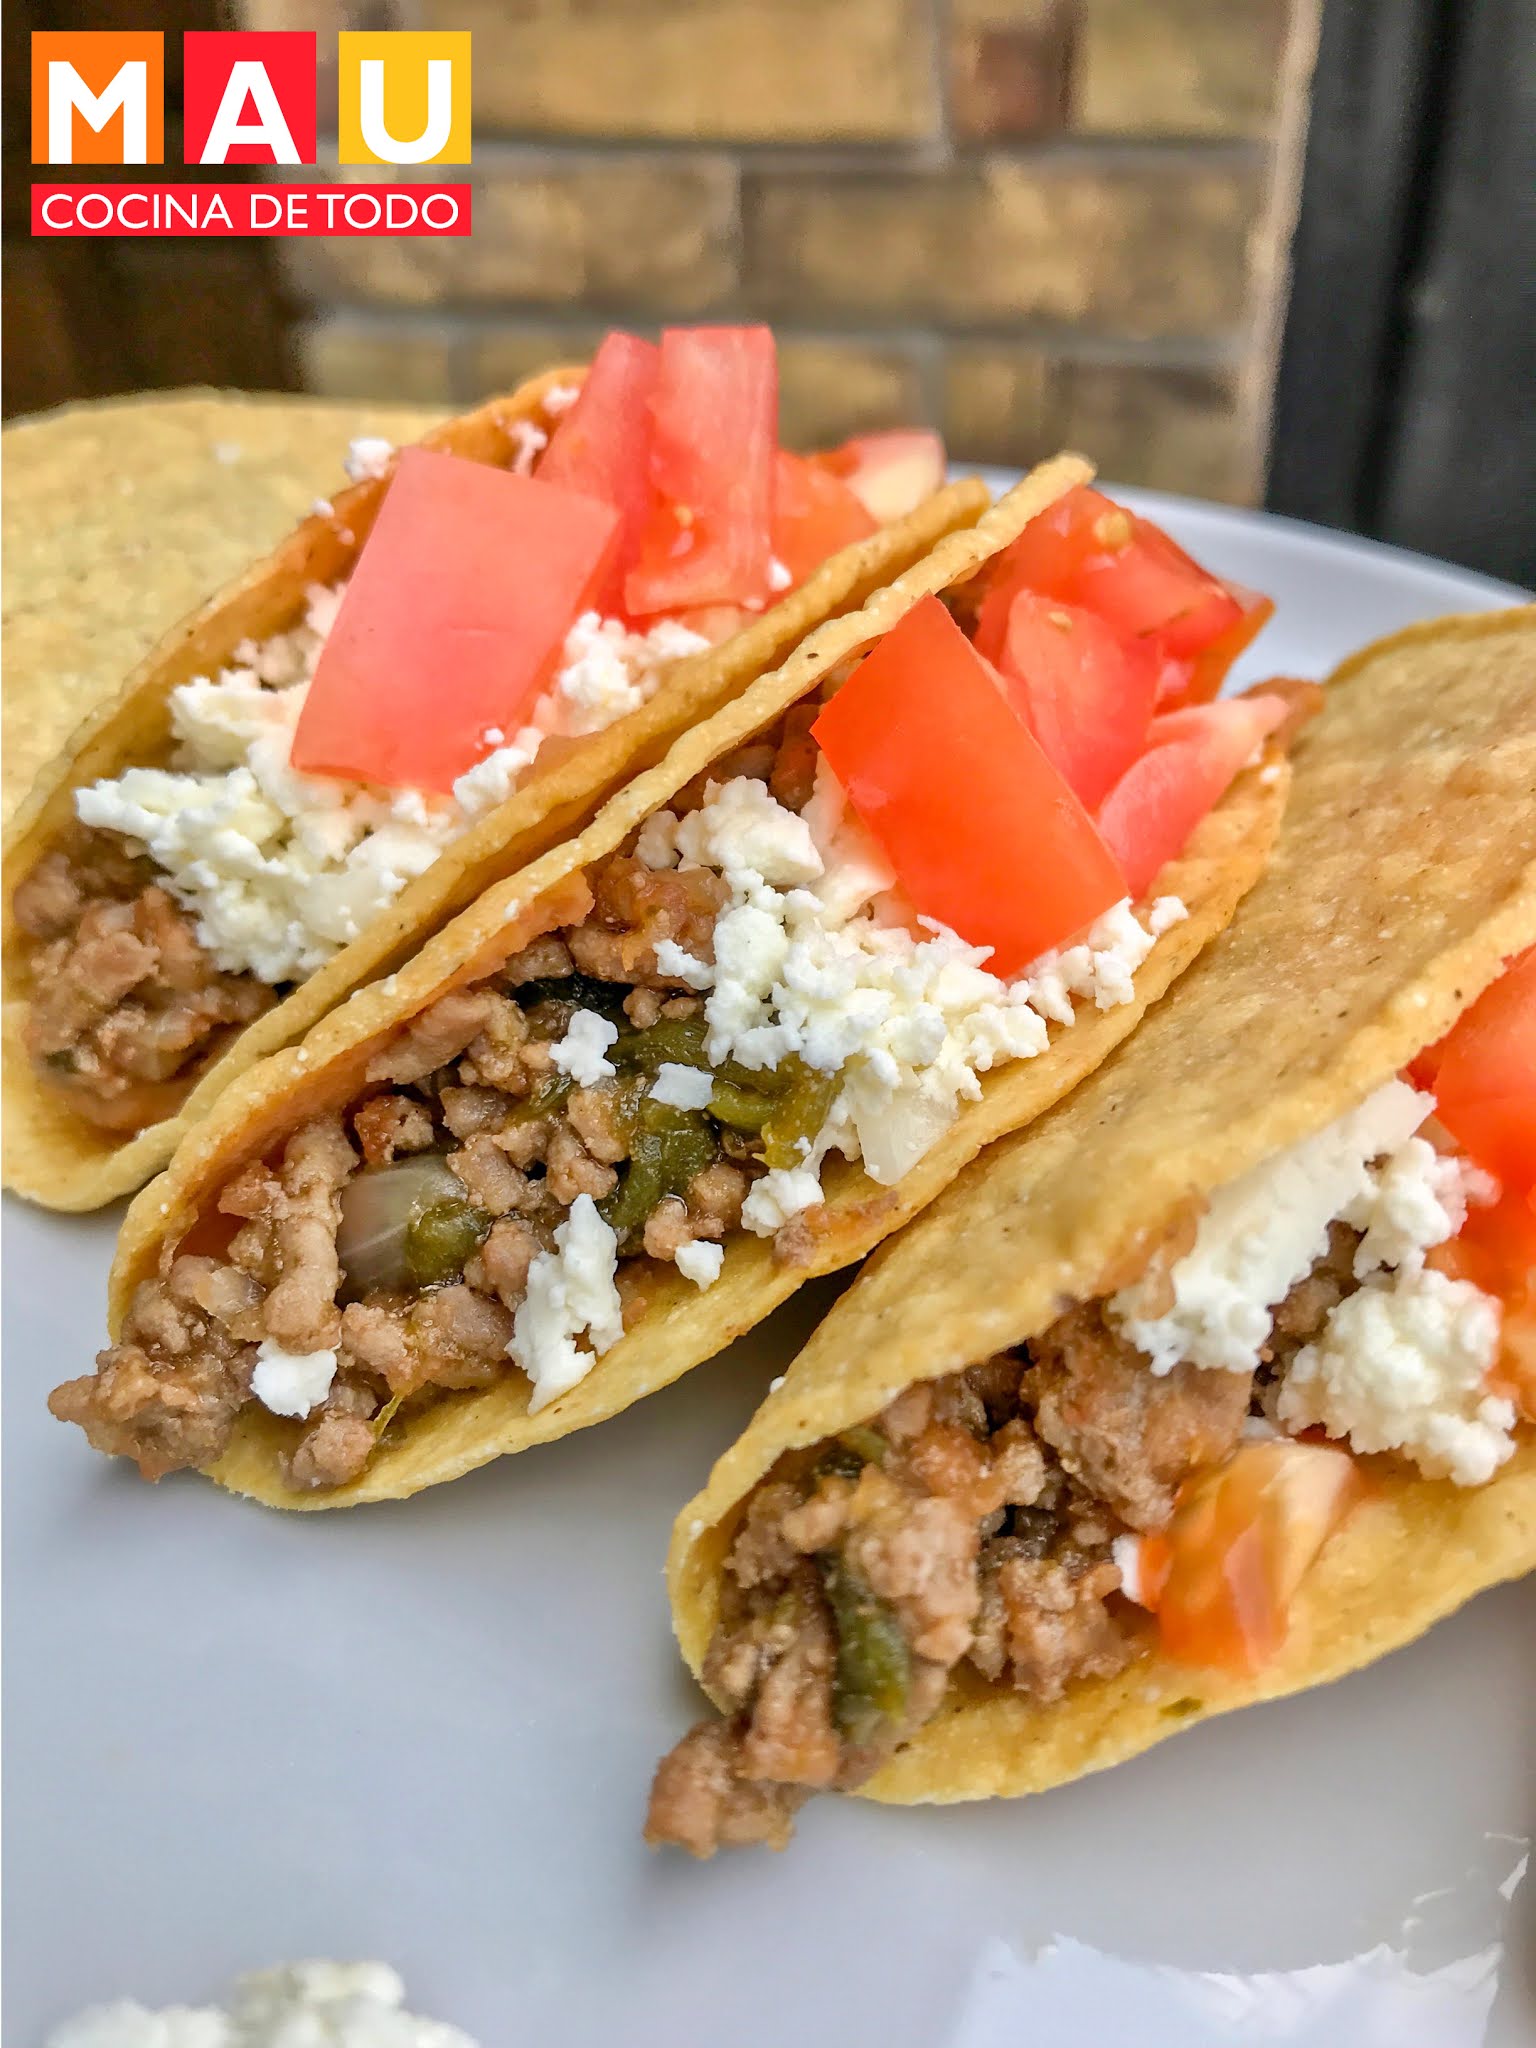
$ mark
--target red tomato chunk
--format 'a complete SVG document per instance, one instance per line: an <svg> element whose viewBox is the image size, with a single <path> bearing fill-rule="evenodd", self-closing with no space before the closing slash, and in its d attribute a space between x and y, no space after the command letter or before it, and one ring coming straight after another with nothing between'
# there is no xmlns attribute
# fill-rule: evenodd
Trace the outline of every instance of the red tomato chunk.
<svg viewBox="0 0 1536 2048"><path fill-rule="evenodd" d="M1422 1064L1436 1095L1440 1120L1477 1164L1498 1176L1508 1189L1524 1192L1536 1188L1536 950L1535 946L1510 962L1500 977L1476 1000Z"/></svg>
<svg viewBox="0 0 1536 2048"><path fill-rule="evenodd" d="M1161 1647L1175 1660L1242 1673L1260 1671L1285 1646L1296 1592L1325 1542L1359 1498L1361 1485L1349 1453L1332 1447L1294 1441L1245 1444L1223 1463L1197 1476L1180 1489L1173 1520L1166 1531L1143 1540L1142 1557L1145 1595L1157 1614Z"/></svg>
<svg viewBox="0 0 1536 2048"><path fill-rule="evenodd" d="M1198 824L1216 804L1262 740L1284 722L1288 708L1280 698L1257 693L1206 705L1189 707L1152 720L1147 737L1147 751L1124 774L1101 804L1097 816L1099 828L1121 864L1132 897L1144 894L1166 862L1180 854Z"/></svg>
<svg viewBox="0 0 1536 2048"><path fill-rule="evenodd" d="M1150 650L1158 665L1158 699L1165 705L1206 700L1217 693L1231 665L1273 613L1271 600L1210 575L1157 526L1087 487L1077 487L1032 521L1001 558L978 623L977 645L989 659L998 660L1012 598L1021 589L1094 612L1124 638Z"/></svg>
<svg viewBox="0 0 1536 2048"><path fill-rule="evenodd" d="M769 596L777 419L777 373L774 340L767 327L666 329L661 340L659 378L651 403L654 431L650 454L651 507L636 559L625 580L625 607L636 618L688 607L766 602Z"/></svg>
<svg viewBox="0 0 1536 2048"><path fill-rule="evenodd" d="M1006 688L1041 745L1088 808L1096 806L1140 754L1146 742L1157 686L1157 664L1147 648L1123 639L1092 612L1018 590L1011 599L1004 642L997 661Z"/></svg>
<svg viewBox="0 0 1536 2048"><path fill-rule="evenodd" d="M844 481L808 458L780 450L776 458L772 542L772 555L789 574L789 587L796 587L839 550L875 533L878 523Z"/></svg>
<svg viewBox="0 0 1536 2048"><path fill-rule="evenodd" d="M917 910L947 925L972 945L992 947L991 971L1007 977L1087 926L1126 893L1123 876L1087 812L938 599L927 596L879 642L821 713L812 731L858 814L880 844Z"/></svg>
<svg viewBox="0 0 1536 2048"><path fill-rule="evenodd" d="M595 594L596 607L610 615L622 609L624 574L638 547L651 507L649 460L652 436L651 403L659 377L660 353L653 344L617 330L604 338L582 383L579 398L557 426L535 470L539 480L559 485L612 506L619 516L617 543L604 587Z"/></svg>
<svg viewBox="0 0 1536 2048"><path fill-rule="evenodd" d="M549 483L435 451L404 449L371 534L358 559L297 726L292 754L295 769L392 787L450 791L456 778L486 753L488 730L514 731L546 679L576 616L589 607L609 561L619 521L612 507Z"/></svg>

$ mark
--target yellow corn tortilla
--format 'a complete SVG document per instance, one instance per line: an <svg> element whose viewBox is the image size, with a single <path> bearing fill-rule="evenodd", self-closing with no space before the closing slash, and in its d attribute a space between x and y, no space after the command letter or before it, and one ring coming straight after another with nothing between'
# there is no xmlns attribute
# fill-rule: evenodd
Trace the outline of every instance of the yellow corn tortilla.
<svg viewBox="0 0 1536 2048"><path fill-rule="evenodd" d="M396 444L416 440L447 417L447 409L332 401L294 394L253 395L194 388L85 401L6 423L0 432L5 484L0 510L5 580L3 729L0 794L6 824L41 772L66 747L76 727L159 642L167 626L268 553L338 480L339 453L354 436L381 436Z"/></svg>
<svg viewBox="0 0 1536 2048"><path fill-rule="evenodd" d="M1040 1114L1094 1068L1227 920L1267 858L1283 807L1288 771L1278 759L1244 774L1157 885L1184 898L1191 915L1162 938L1137 976L1137 999L1115 1010L1086 1012L1039 1057L996 1070L918 1167L893 1188L878 1187L849 1161L828 1166L825 1205L809 1214L814 1246L805 1264L776 1264L770 1242L739 1234L727 1244L722 1275L706 1293L672 1273L661 1276L643 1318L567 1394L530 1416L528 1380L513 1370L487 1390L449 1394L416 1416L401 1416L399 1441L385 1441L357 1482L324 1494L290 1492L280 1477L279 1452L294 1440L295 1427L248 1406L214 1479L272 1505L316 1509L405 1496L502 1456L604 1420L700 1363L764 1317L808 1278L854 1261L931 1200L984 1144ZM856 612L820 625L783 665L678 740L666 758L614 797L585 832L490 889L393 979L364 989L314 1029L302 1046L279 1053L235 1081L207 1119L189 1133L168 1172L139 1195L125 1221L111 1283L111 1320L116 1333L136 1283L156 1271L214 1193L245 1160L261 1155L305 1117L353 1098L370 1058L445 990L481 978L538 934L582 916L591 901L583 870L619 847L637 825L718 758L773 722L840 662L873 643L922 597L966 581L1034 515L1092 472L1082 459L1064 455L1042 466L969 529L955 532Z"/></svg>
<svg viewBox="0 0 1536 2048"><path fill-rule="evenodd" d="M71 820L76 789L133 765L160 765L171 752L169 695L176 686L227 666L241 640L269 638L302 622L307 590L348 573L382 503L388 476L357 484L335 495L330 513L315 512L269 557L175 628L109 701L87 718L20 808L7 834L0 872L3 993L5 1184L44 1206L66 1210L92 1209L135 1189L169 1160L181 1135L203 1119L233 1080L266 1054L293 1042L354 989L388 971L485 889L576 830L634 773L658 760L678 733L715 711L787 654L816 622L856 605L948 532L972 523L989 499L976 480L944 488L911 515L829 559L806 582L721 646L680 661L648 702L604 731L547 751L519 788L451 845L352 943L236 1037L190 1088L180 1112L131 1136L95 1129L35 1075L21 1040L28 995L27 948L11 909L16 886ZM512 459L515 426L537 417L550 386L581 380L581 367L560 367L425 435L422 446L502 466Z"/></svg>
<svg viewBox="0 0 1536 2048"><path fill-rule="evenodd" d="M873 1417L904 1387L953 1372L1044 1332L1070 1304L1100 1298L1142 1272L1151 1253L1209 1193L1346 1112L1443 1034L1514 953L1536 941L1536 606L1424 624L1364 649L1333 676L1325 710L1297 746L1291 798L1272 862L1230 926L1123 1048L1051 1115L977 1159L921 1218L871 1259L677 1521L668 1568L674 1623L686 1659L697 1675L717 1619L722 1565L748 1494L781 1455ZM943 1709L863 1789L877 1801L936 1802L1036 1791L1119 1760L1210 1714L1328 1680L1410 1640L1483 1587L1536 1567L1536 1431L1524 1430L1513 1459L1483 1488L1428 1481L1391 1459L1370 1459L1371 1497L1348 1518L1305 1581L1286 1652L1254 1679L1220 1677L1153 1655L1114 1679L1083 1682L1058 1704L1040 1707L979 1679L956 1683Z"/></svg>

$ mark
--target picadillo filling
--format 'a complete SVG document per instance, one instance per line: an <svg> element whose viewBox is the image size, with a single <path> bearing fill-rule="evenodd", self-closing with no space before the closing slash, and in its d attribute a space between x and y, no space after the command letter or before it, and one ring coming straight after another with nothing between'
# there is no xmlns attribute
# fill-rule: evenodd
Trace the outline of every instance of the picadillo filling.
<svg viewBox="0 0 1536 2048"><path fill-rule="evenodd" d="M1169 1529L1183 1490L1254 1442L1322 1430L1354 1451L1395 1451L1429 1473L1480 1484L1511 1454L1515 1406L1487 1384L1499 1347L1499 1303L1425 1262L1496 1189L1475 1170L1418 1134L1433 1101L1393 1082L1351 1118L1215 1196L1206 1215L1169 1240L1134 1287L1069 1309L1040 1337L961 1372L910 1387L878 1414L807 1451L787 1452L747 1499L724 1564L721 1610L702 1676L726 1715L699 1723L659 1766L651 1796L646 1838L707 1856L722 1845L787 1842L798 1807L817 1789L856 1789L941 1706L970 1687L1004 1686L1042 1704L1150 1654L1159 1639L1141 1579L1145 1540ZM1190 1329L1221 1300L1226 1356L1192 1363ZM1300 1163L1312 1203L1276 1259L1292 1168ZM1382 1342L1383 1313L1401 1341L1396 1352ZM1187 1355L1170 1356L1171 1332L1182 1327ZM1268 1205L1269 1241L1250 1224ZM1371 1158L1372 1133L1392 1146Z"/></svg>
<svg viewBox="0 0 1536 2048"><path fill-rule="evenodd" d="M96 1448L135 1459L146 1477L217 1461L248 1402L295 1422L285 1475L296 1488L332 1488L357 1477L402 1411L520 1370L539 1409L578 1382L641 1314L668 1265L699 1289L714 1284L729 1240L742 1230L772 1238L781 1261L808 1259L825 1157L861 1157L860 1128L905 1130L901 1145L865 1166L878 1179L895 1180L979 1089L979 1075L1003 1060L1036 1056L1072 1018L1074 997L1106 1007L1134 998L1134 972L1184 907L1166 901L1140 921L1124 903L1079 943L1006 984L984 971L985 956L940 927L913 927L869 845L834 800L809 730L820 706L809 702L723 762L586 874L593 907L580 923L540 937L488 979L439 998L374 1058L366 1091L340 1111L311 1117L275 1153L235 1174L133 1299L120 1340L50 1398L54 1415L81 1424ZM796 947L805 960L826 954L817 987L792 971Z"/></svg>

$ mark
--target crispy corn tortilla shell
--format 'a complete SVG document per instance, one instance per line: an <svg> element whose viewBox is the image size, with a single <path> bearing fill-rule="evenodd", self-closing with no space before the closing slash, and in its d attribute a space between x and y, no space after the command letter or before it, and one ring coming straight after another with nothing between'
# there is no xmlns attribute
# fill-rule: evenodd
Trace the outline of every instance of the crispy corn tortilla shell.
<svg viewBox="0 0 1536 2048"><path fill-rule="evenodd" d="M192 389L81 402L6 423L0 434L6 477L0 512L4 553L4 748L0 784L6 821L85 715L117 690L175 621L273 549L314 504L342 482L342 455L353 436L381 436L396 444L417 439L445 417L446 409Z"/></svg>
<svg viewBox="0 0 1536 2048"><path fill-rule="evenodd" d="M3 865L5 1183L47 1207L91 1209L134 1189L168 1161L182 1135L201 1120L237 1076L266 1054L296 1040L356 987L389 971L486 888L577 830L637 770L654 764L681 731L708 716L786 655L817 621L855 606L949 531L969 524L989 501L984 485L974 481L945 488L907 518L829 559L800 587L723 645L678 662L650 701L600 734L546 749L523 784L454 843L349 945L285 999L237 1035L190 1089L179 1113L126 1138L91 1126L37 1078L21 1042L30 983L11 907L16 886L71 820L76 789L128 766L162 764L171 752L170 692L193 677L218 672L245 638L261 640L300 623L309 586L332 583L349 571L383 501L387 478L367 480L335 495L330 513L314 513L267 559L173 630L109 702L85 720L53 769L41 778L8 832ZM426 435L425 445L481 462L509 463L517 424L536 418L550 386L580 380L581 368L558 368Z"/></svg>
<svg viewBox="0 0 1536 2048"><path fill-rule="evenodd" d="M1442 1034L1515 952L1536 941L1536 607L1427 623L1363 650L1334 675L1323 714L1298 742L1290 803L1272 863L1228 928L1117 1055L1031 1131L1006 1139L969 1167L927 1212L869 1262L677 1521L668 1572L676 1630L696 1675L716 1621L722 1563L747 1495L780 1455L872 1417L903 1387L952 1372L1043 1332L1070 1303L1098 1298L1134 1277L1182 1218L1211 1191L1346 1112ZM1372 1494L1332 1539L1305 1584L1286 1654L1254 1680L1220 1679L1155 1658L1043 1708L976 1680L865 1788L874 1799L940 1801L1037 1790L1129 1755L1208 1714L1333 1678L1408 1640L1482 1588L1536 1566L1536 1446L1527 1430L1514 1458L1488 1486L1467 1490L1420 1479L1397 1461L1371 1460Z"/></svg>
<svg viewBox="0 0 1536 2048"><path fill-rule="evenodd" d="M280 1453L294 1441L295 1427L247 1407L231 1447L211 1476L271 1505L314 1509L400 1497L613 1415L716 1353L811 1277L855 1260L929 1201L982 1146L1038 1114L1090 1072L1229 916L1267 857L1283 805L1286 770L1271 777L1246 773L1163 882L1189 902L1192 915L1163 938L1138 976L1139 999L1117 1010L1088 1013L1037 1059L999 1070L915 1171L894 1188L879 1188L850 1163L826 1174L827 1203L813 1214L814 1248L806 1264L776 1264L770 1243L740 1234L728 1245L721 1278L704 1294L676 1275L662 1277L643 1317L574 1389L532 1416L527 1379L512 1371L486 1391L452 1394L400 1423L356 1483L331 1492L294 1494L281 1481ZM394 981L366 988L317 1027L301 1047L282 1052L236 1081L207 1121L190 1133L169 1171L140 1195L126 1218L112 1281L111 1327L118 1329L134 1284L154 1272L211 1196L243 1161L264 1154L305 1116L352 1099L373 1056L417 1013L451 987L480 978L539 933L582 916L590 899L583 872L711 763L771 723L836 665L880 637L922 596L964 581L1042 508L1089 473L1080 459L1065 457L1043 466L969 530L956 532L855 614L824 623L784 664L707 722L686 732L663 762L614 797L585 833L494 888L431 942Z"/></svg>

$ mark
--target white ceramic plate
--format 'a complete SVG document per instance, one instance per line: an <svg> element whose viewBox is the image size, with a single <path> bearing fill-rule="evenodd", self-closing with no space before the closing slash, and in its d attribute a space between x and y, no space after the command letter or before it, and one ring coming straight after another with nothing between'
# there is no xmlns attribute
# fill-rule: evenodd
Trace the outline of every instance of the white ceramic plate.
<svg viewBox="0 0 1536 2048"><path fill-rule="evenodd" d="M75 1222L8 1204L5 1214L6 2041L29 2048L64 2011L124 1991L154 2003L210 1997L239 1970L309 1955L388 1958L404 1972L415 2008L457 2021L487 2045L1006 2048L1041 2042L1166 2048L1231 2039L1322 2044L1525 2044L1536 2036L1536 1968L1524 1861L1535 1814L1536 1582L1489 1594L1416 1646L1326 1691L1189 1732L1132 1765L1026 1803L902 1812L829 1799L811 1807L789 1854L724 1856L708 1867L648 1854L638 1836L651 1767L700 1707L671 1646L660 1571L670 1522L831 1296L811 1289L755 1337L618 1421L399 1505L303 1519L266 1514L187 1476L150 1490L45 1415L47 1387L87 1367L97 1344L115 1215ZM1318 674L1361 641L1423 615L1496 605L1518 594L1423 560L1291 524L1172 500L1146 502L1204 561L1277 597L1278 616L1246 670Z"/></svg>

